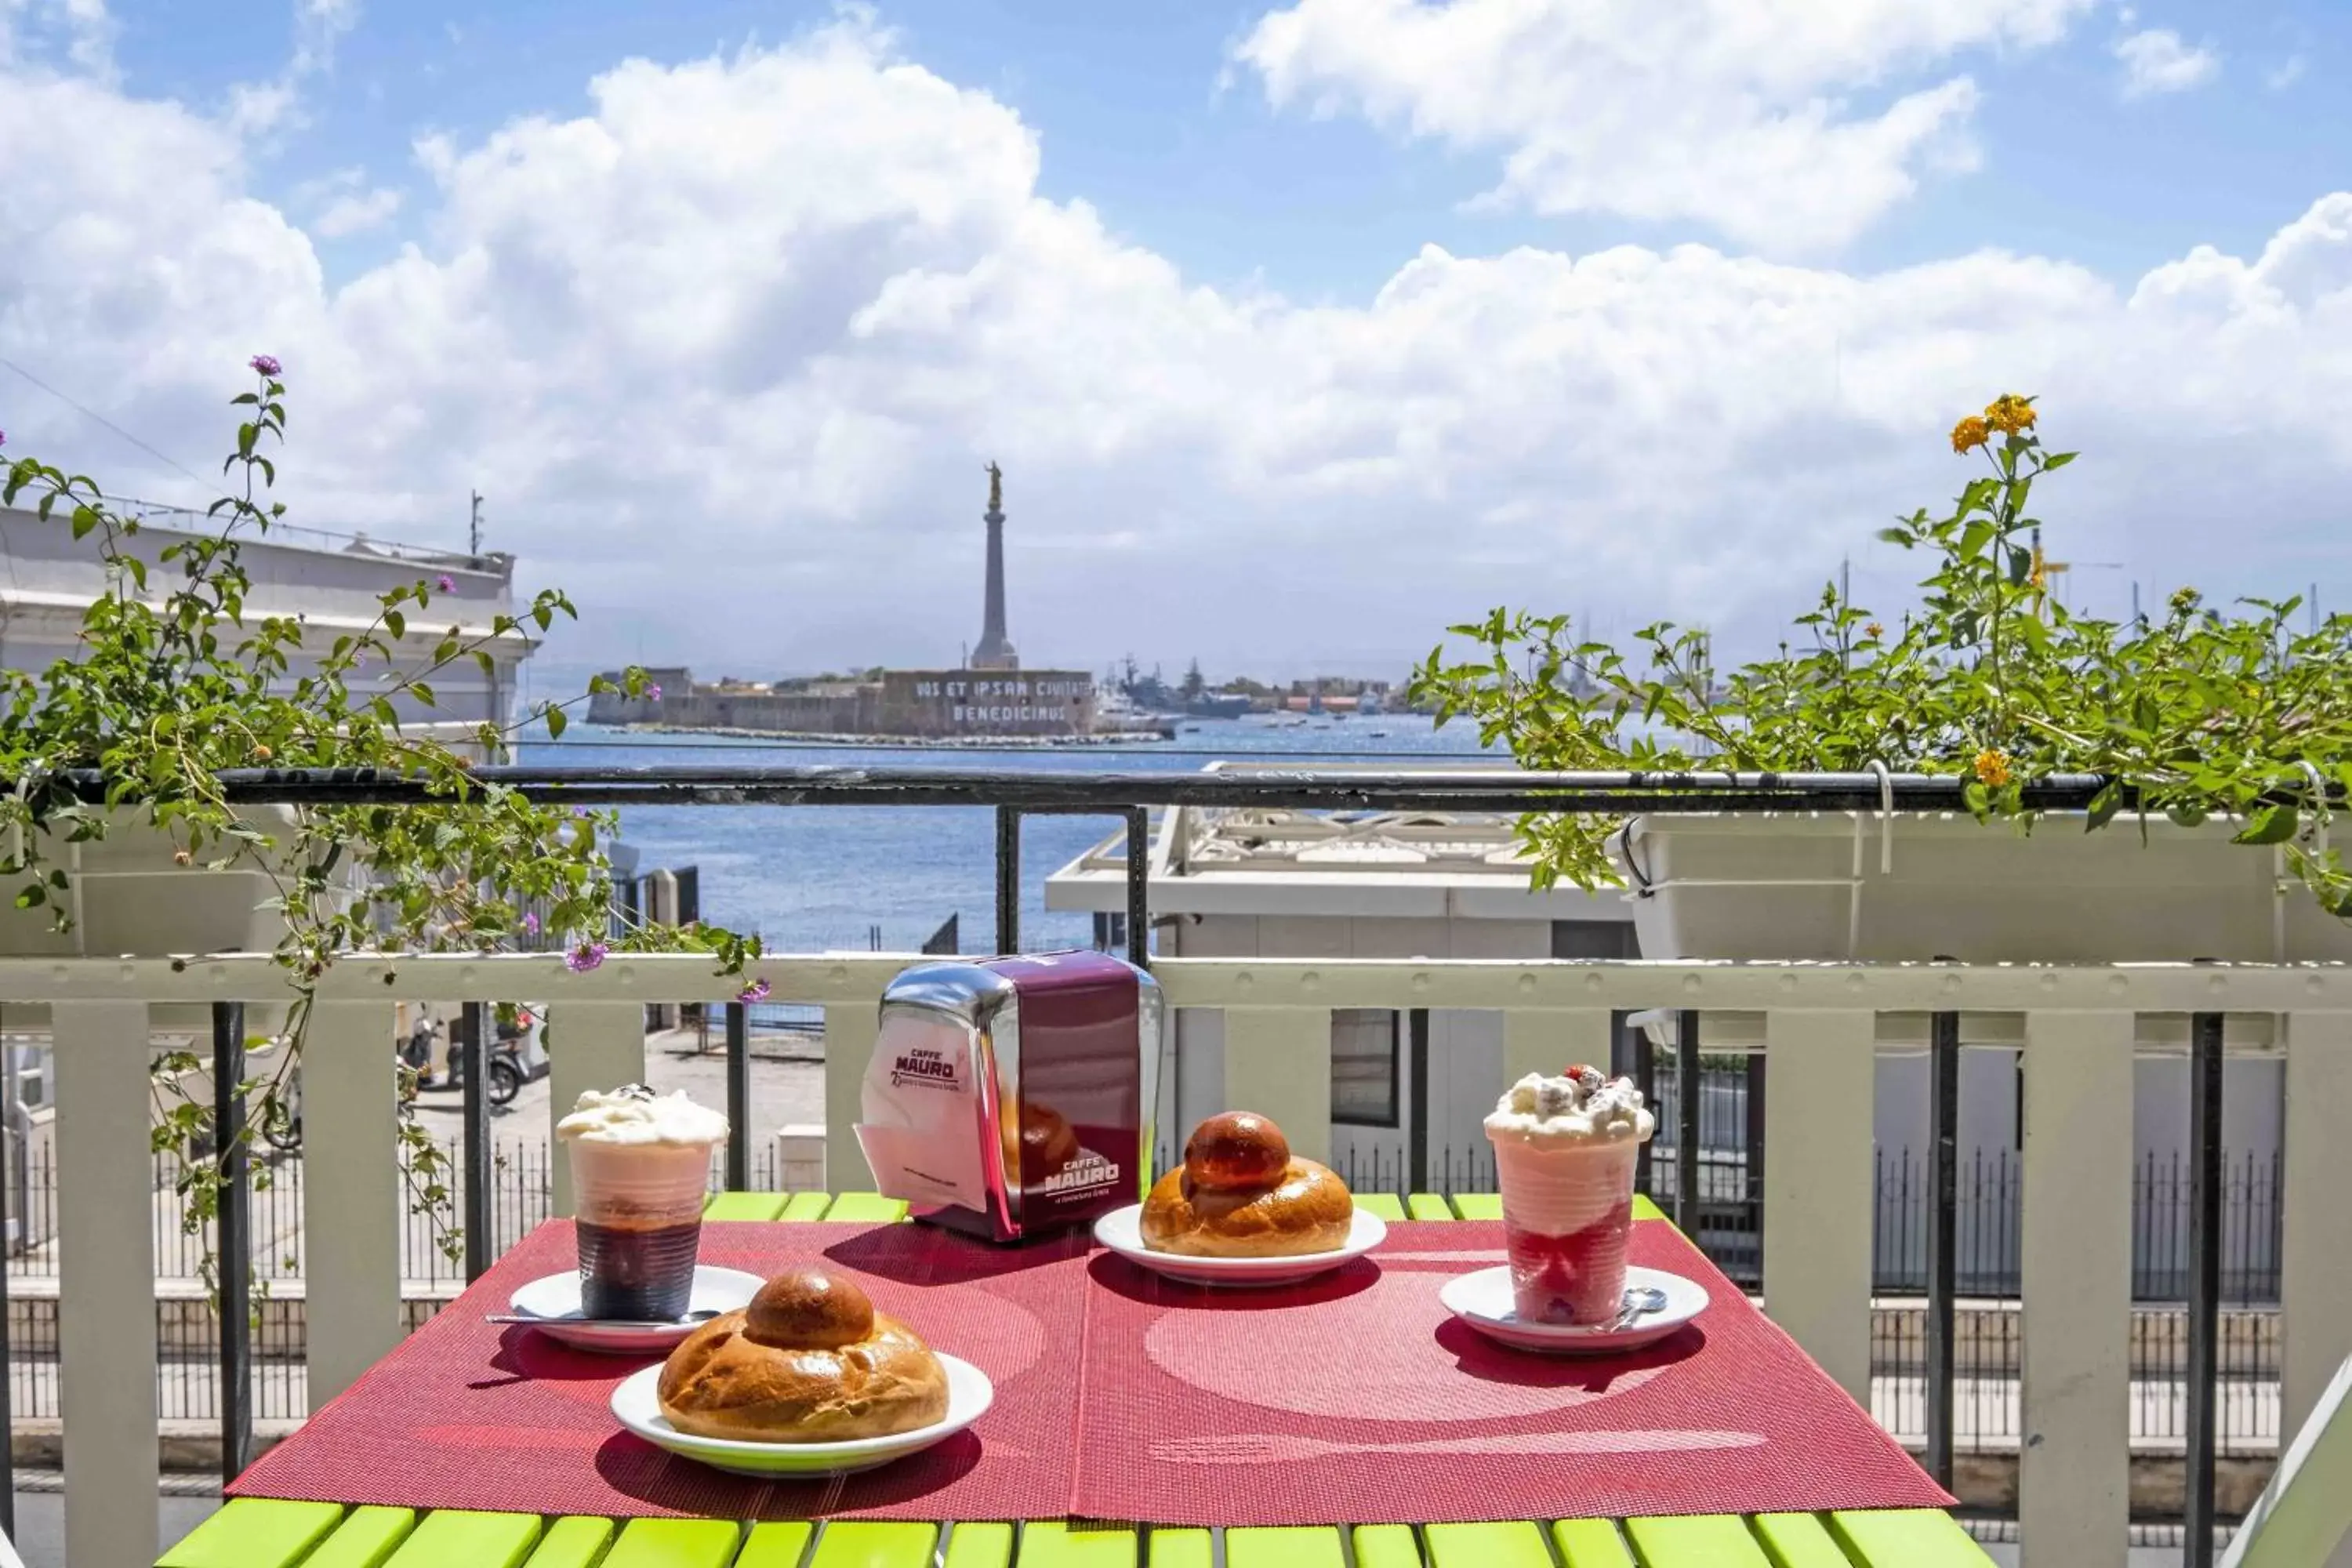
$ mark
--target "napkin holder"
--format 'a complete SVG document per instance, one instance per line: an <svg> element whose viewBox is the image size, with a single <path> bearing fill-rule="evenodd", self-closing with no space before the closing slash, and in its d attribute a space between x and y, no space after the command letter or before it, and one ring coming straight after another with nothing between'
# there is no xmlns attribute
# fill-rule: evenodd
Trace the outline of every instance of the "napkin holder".
<svg viewBox="0 0 2352 1568"><path fill-rule="evenodd" d="M998 1242L1013 1242L1087 1226L1102 1215L1139 1200L1148 1182L1164 1012L1160 988L1147 972L1105 953L1070 952L919 964L899 973L882 995L877 1042L862 1086L858 1139L881 1194L908 1202L913 1217Z"/></svg>

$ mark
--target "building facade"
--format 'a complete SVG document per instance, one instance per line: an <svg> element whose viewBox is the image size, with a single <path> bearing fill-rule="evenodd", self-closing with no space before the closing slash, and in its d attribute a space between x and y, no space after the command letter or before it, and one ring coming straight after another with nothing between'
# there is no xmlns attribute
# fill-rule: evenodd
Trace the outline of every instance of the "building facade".
<svg viewBox="0 0 2352 1568"><path fill-rule="evenodd" d="M612 692L593 698L587 714L591 722L793 733L936 739L1010 735L1051 738L1090 735L1097 721L1095 681L1087 672L1066 670L883 670L865 679L754 684L729 681L698 685L688 669L652 670L646 692L634 698Z"/></svg>

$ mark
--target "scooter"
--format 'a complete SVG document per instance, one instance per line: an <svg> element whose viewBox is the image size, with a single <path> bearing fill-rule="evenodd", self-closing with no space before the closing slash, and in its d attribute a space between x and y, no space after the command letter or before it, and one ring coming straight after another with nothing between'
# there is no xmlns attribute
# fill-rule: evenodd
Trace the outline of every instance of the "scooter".
<svg viewBox="0 0 2352 1568"><path fill-rule="evenodd" d="M401 1061L417 1073L420 1085L430 1082L434 1047L443 1032L440 1020L421 1015L415 1026L399 1050Z"/></svg>
<svg viewBox="0 0 2352 1568"><path fill-rule="evenodd" d="M524 1055L525 1045L536 1020L527 1008L518 1007L512 1019L497 1025L492 1052L487 1063L490 1100L493 1106L503 1107L515 1100L528 1076Z"/></svg>
<svg viewBox="0 0 2352 1568"><path fill-rule="evenodd" d="M523 1049L536 1020L528 1008L517 1007L512 1019L497 1022L485 1067L489 1101L494 1108L504 1108L515 1100L529 1077ZM461 1058L457 1045L453 1039L446 1051L447 1080L453 1086L462 1086Z"/></svg>

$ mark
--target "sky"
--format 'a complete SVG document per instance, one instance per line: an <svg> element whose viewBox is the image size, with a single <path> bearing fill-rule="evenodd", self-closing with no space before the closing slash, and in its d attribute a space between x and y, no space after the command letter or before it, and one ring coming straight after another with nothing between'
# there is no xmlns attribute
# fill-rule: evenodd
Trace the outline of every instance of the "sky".
<svg viewBox="0 0 2352 1568"><path fill-rule="evenodd" d="M463 543L470 491L526 585L562 585L583 610L549 658L690 664L706 676L954 662L979 631L985 464L1004 468L1012 634L1028 665L1101 668L1120 656L1212 673L1391 675L1494 605L1576 614L1611 637L1661 618L1715 627L1720 658L1763 651L1842 568L1874 609L1899 609L1923 564L1872 539L1893 516L1946 504L1970 475L1945 433L1999 392L2037 395L2052 444L2084 456L2036 498L2069 603L2107 614L2179 587L2352 603L2352 6L2323 0L2124 5L2087 0L918 0L870 5L745 1L0 0L0 422L7 455L58 461L128 497L202 504L257 352L282 360L293 405L280 491L297 522L424 543Z"/></svg>

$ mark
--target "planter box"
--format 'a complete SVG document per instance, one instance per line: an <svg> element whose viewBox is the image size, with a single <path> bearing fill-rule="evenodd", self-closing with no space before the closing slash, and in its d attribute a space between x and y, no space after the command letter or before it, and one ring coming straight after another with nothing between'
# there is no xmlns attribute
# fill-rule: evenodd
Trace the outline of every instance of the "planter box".
<svg viewBox="0 0 2352 1568"><path fill-rule="evenodd" d="M1610 846L1633 892L1634 921L1643 957L1855 961L1953 959L1971 963L2352 960L2352 926L2324 912L2274 850L2231 844L2226 823L2184 828L2162 820L2119 819L2092 834L2080 814L2047 813L2026 836L2011 822L1979 823L1965 815L1879 816L1872 812L1752 815L1680 815L1635 817ZM1892 832L1891 870L1882 870L1882 834Z"/></svg>
<svg viewBox="0 0 2352 1568"><path fill-rule="evenodd" d="M273 952L287 931L283 915L262 906L278 894L272 879L254 864L220 871L175 865L173 841L149 823L144 809L127 808L115 814L105 838L79 844L53 835L44 852L74 879L73 891L52 896L77 902L75 929L61 934L53 929L50 908L16 909L16 879L0 889L0 957L155 956ZM160 1004L151 1007L151 1023L157 1031L188 1032L202 1039L209 1028L209 1008L203 1004ZM291 807L250 808L246 815L284 841L297 819ZM47 1007L37 1004L11 1008L11 1029L47 1030ZM275 1005L248 1005L247 1028L266 1033L282 1024L284 1008ZM225 852L208 846L207 858Z"/></svg>
<svg viewBox="0 0 2352 1568"><path fill-rule="evenodd" d="M0 901L0 955L43 957L190 954L272 950L286 930L282 915L258 907L278 891L257 866L216 872L175 865L172 839L146 822L143 809L117 812L105 838L77 845L54 835L44 847L51 864L64 868L77 882L74 892L54 896L78 900L79 920L74 931L59 934L51 927L52 910L45 906L23 910L14 907L15 882L6 887L11 898ZM279 807L257 809L250 815L278 833L290 832L293 813Z"/></svg>

